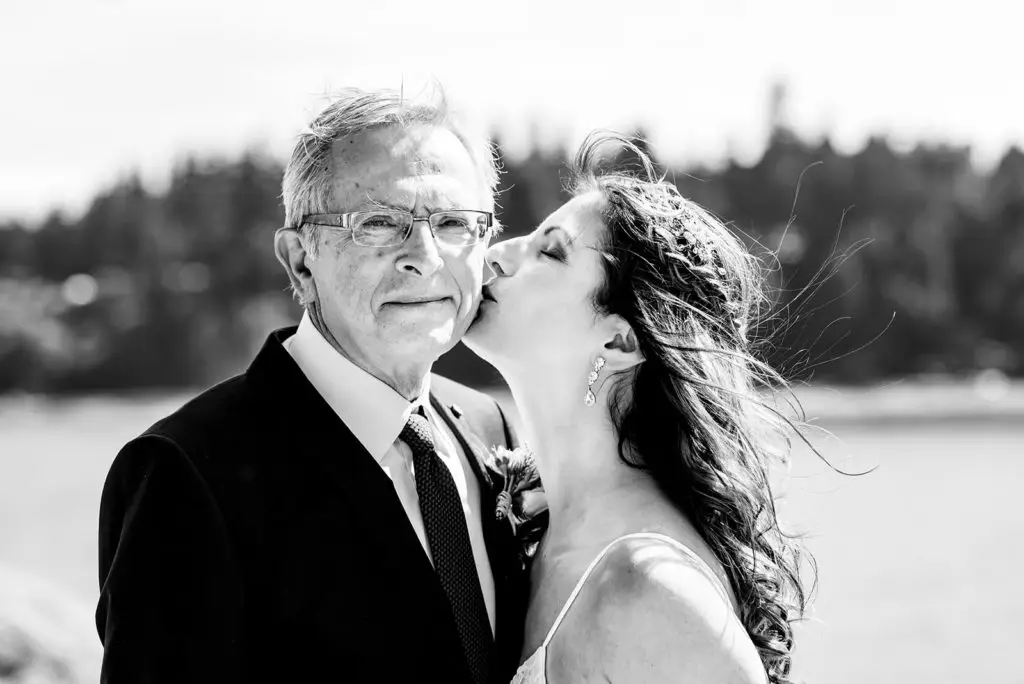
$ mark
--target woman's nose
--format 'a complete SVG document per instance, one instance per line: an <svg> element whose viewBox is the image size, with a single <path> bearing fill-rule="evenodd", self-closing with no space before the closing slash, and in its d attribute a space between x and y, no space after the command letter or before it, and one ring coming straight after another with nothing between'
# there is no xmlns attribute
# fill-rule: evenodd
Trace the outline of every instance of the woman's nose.
<svg viewBox="0 0 1024 684"><path fill-rule="evenodd" d="M500 263L497 259L493 259L488 261L488 265L491 269L496 277L503 277L507 275Z"/></svg>
<svg viewBox="0 0 1024 684"><path fill-rule="evenodd" d="M490 246L486 254L485 259L487 264L497 277L506 277L511 275L514 271L514 262L510 248L515 242L515 240L507 240Z"/></svg>

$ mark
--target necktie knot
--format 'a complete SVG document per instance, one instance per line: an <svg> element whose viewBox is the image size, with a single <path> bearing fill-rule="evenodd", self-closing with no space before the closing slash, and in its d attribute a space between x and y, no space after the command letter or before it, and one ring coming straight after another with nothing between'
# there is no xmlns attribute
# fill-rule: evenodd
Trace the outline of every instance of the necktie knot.
<svg viewBox="0 0 1024 684"><path fill-rule="evenodd" d="M406 443L414 452L420 454L434 451L435 447L433 436L430 425L427 420L422 414L417 412L410 415L407 423L404 427L399 438Z"/></svg>

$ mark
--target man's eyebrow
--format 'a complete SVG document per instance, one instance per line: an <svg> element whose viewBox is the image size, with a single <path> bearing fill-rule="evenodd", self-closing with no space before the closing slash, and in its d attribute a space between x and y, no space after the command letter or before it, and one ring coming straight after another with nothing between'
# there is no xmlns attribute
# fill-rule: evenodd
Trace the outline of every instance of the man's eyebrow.
<svg viewBox="0 0 1024 684"><path fill-rule="evenodd" d="M365 204L370 207L370 210L393 211L412 213L412 209L409 206L375 199L371 197L366 197Z"/></svg>
<svg viewBox="0 0 1024 684"><path fill-rule="evenodd" d="M367 195L364 203L377 209L390 210L407 211L407 208L393 204L384 202Z"/></svg>
<svg viewBox="0 0 1024 684"><path fill-rule="evenodd" d="M368 195L365 199L365 203L377 209L411 212L411 208L407 205L401 205L378 200ZM430 213L445 211L452 209L450 201L447 195L442 194L434 201L424 202L424 208Z"/></svg>

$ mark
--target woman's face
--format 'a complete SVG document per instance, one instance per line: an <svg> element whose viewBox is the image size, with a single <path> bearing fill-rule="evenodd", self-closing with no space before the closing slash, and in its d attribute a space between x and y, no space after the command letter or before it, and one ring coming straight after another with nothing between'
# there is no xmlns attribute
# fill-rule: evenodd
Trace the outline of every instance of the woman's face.
<svg viewBox="0 0 1024 684"><path fill-rule="evenodd" d="M497 243L489 249L485 258L497 276L485 286L479 311L464 340L470 348L503 372L525 363L535 368L559 368L576 373L578 365L592 363L603 343L592 301L593 294L605 277L599 248L606 231L599 214L603 201L599 193L593 192L572 199L553 213L531 234Z"/></svg>

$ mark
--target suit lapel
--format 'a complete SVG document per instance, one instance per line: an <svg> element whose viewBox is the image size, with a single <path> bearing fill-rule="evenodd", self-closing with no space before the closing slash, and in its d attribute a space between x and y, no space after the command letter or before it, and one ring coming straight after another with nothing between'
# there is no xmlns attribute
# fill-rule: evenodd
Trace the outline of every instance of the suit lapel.
<svg viewBox="0 0 1024 684"><path fill-rule="evenodd" d="M494 514L497 494L504 485L504 476L490 465L491 459L487 458L488 449L464 419L431 393L431 404L442 417L458 440L481 485L480 489L482 524L488 555L495 583L497 612L495 642L497 656L495 675L497 679L509 679L517 666L522 643L526 604L525 577L519 559L517 542L509 523L497 520Z"/></svg>
<svg viewBox="0 0 1024 684"><path fill-rule="evenodd" d="M494 516L497 493L503 485L503 476L488 465L485 448L463 418L455 416L451 408L440 401L435 395L431 394L430 400L433 407L445 421L457 439L480 484L480 507L484 537L493 574L498 583L506 581L509 570L507 558L511 529L508 525L499 523Z"/></svg>
<svg viewBox="0 0 1024 684"><path fill-rule="evenodd" d="M453 406L446 405L435 395L431 393L430 398L432 406L445 421L452 432L457 438L477 478L486 485L486 489L493 490L495 486L501 486L502 474L490 466L487 448L470 428L460 414L456 414ZM496 494L496 490L488 494L492 499Z"/></svg>

